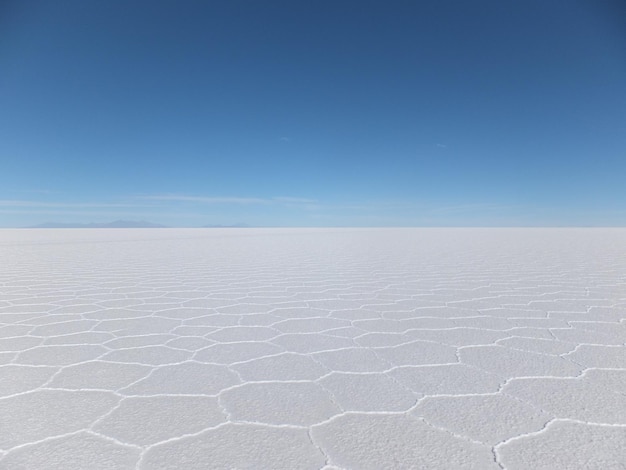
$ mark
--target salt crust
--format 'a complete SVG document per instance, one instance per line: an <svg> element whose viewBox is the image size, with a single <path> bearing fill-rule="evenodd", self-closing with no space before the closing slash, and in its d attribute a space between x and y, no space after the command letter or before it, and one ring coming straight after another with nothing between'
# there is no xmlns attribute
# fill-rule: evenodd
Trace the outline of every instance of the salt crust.
<svg viewBox="0 0 626 470"><path fill-rule="evenodd" d="M0 469L128 469L283 468L338 469L342 468L623 469L626 434L626 229L295 229L121 230L1 230L0 240Z"/></svg>

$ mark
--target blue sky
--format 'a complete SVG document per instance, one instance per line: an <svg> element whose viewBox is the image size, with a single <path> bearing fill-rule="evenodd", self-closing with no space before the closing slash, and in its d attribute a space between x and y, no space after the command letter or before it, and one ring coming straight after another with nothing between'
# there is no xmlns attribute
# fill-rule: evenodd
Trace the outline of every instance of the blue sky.
<svg viewBox="0 0 626 470"><path fill-rule="evenodd" d="M0 227L26 226L43 222L101 222L119 219L143 220L175 226L244 223L265 226L465 226L626 225L626 6L618 0L430 1L278 1L228 0L218 1L24 0L3 2L0 11Z"/></svg>

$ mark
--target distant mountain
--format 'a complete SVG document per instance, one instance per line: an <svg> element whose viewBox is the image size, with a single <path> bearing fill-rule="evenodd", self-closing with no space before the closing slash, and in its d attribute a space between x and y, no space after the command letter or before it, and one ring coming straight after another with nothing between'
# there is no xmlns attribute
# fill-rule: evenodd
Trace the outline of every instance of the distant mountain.
<svg viewBox="0 0 626 470"><path fill-rule="evenodd" d="M250 228L250 225L242 223L237 223L239 224L227 225L214 225L214 224L202 226L201 228Z"/></svg>
<svg viewBox="0 0 626 470"><path fill-rule="evenodd" d="M27 228L166 228L166 226L143 221L130 221L118 220L113 222L103 223L90 223L86 224L74 223L68 223L48 222Z"/></svg>

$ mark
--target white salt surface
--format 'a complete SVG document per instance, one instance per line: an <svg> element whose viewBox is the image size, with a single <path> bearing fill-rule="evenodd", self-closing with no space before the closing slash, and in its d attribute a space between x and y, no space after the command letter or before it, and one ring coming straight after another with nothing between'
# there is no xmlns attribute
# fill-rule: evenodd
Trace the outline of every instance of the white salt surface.
<svg viewBox="0 0 626 470"><path fill-rule="evenodd" d="M334 469L341 468L624 469L626 459L626 229L123 229L115 230L0 230L0 469L205 469L209 468Z"/></svg>

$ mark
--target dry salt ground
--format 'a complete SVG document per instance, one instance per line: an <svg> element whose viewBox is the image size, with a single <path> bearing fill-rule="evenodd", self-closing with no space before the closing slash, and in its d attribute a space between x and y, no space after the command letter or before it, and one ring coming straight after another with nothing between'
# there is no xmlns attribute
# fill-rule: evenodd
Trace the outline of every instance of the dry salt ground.
<svg viewBox="0 0 626 470"><path fill-rule="evenodd" d="M206 469L210 468L301 469L619 469L626 469L626 229L193 229L77 230L0 230L0 469Z"/></svg>

